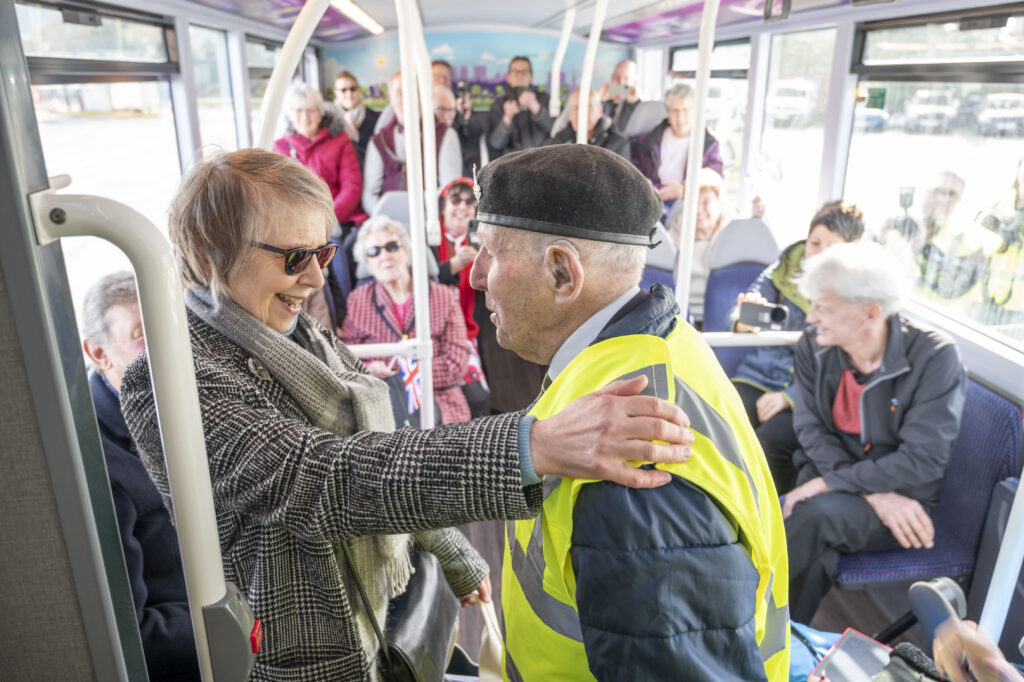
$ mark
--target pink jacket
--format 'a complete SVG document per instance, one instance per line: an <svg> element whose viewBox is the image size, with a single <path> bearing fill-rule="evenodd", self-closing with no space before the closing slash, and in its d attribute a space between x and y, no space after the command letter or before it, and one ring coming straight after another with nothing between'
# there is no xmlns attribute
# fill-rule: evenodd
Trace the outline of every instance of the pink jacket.
<svg viewBox="0 0 1024 682"><path fill-rule="evenodd" d="M343 131L333 137L325 126L318 133L314 139L310 140L300 134L289 134L277 140L273 146L273 151L294 158L321 177L327 184L333 197L336 216L340 224L354 222L359 225L366 217L361 208L362 176L356 151L349 137Z"/></svg>

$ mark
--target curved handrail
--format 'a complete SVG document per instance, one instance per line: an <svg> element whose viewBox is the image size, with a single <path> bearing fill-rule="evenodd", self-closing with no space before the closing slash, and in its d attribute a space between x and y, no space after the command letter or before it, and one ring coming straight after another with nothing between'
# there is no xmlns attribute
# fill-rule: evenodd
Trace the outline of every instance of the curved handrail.
<svg viewBox="0 0 1024 682"><path fill-rule="evenodd" d="M565 12L560 38L552 61L550 85L549 113L553 120L559 116L561 107L560 96L560 81L561 69L575 22L576 12L575 4L568 0Z"/></svg>
<svg viewBox="0 0 1024 682"><path fill-rule="evenodd" d="M592 19L592 23L583 64L579 89L576 140L577 144L584 144L588 142L590 99L590 93L593 76L593 70L598 46L608 5L608 0L597 0Z"/></svg>

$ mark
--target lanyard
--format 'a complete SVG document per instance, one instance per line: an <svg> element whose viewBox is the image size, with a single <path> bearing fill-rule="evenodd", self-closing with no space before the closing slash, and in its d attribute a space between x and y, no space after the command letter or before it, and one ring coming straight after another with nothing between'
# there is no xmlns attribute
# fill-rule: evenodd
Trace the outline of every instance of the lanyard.
<svg viewBox="0 0 1024 682"><path fill-rule="evenodd" d="M386 316L384 306L378 301L377 294L378 283L373 284L372 298L372 302L378 314L387 327L400 339L404 339L408 338L415 322L415 314L411 315L407 313L407 319L405 325L405 330L402 332L398 331L391 323ZM409 313L413 313L413 306L409 306Z"/></svg>

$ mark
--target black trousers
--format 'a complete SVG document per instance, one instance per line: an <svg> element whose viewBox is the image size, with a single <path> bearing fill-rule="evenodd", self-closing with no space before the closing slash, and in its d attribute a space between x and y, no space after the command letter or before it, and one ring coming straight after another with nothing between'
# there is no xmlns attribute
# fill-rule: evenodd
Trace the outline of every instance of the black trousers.
<svg viewBox="0 0 1024 682"><path fill-rule="evenodd" d="M822 600L835 582L840 554L896 549L900 545L862 496L849 493L829 492L804 500L795 506L792 514L785 522L789 558L790 586L789 604L792 621L806 624L810 623ZM801 469L800 482L813 478L817 473L812 466Z"/></svg>
<svg viewBox="0 0 1024 682"><path fill-rule="evenodd" d="M784 410L762 424L757 417L756 402L764 393L761 389L744 382L733 381L734 385L738 392L763 450L777 490L780 496L795 487L796 469L793 463L793 455L800 447L793 426L793 413L791 409Z"/></svg>

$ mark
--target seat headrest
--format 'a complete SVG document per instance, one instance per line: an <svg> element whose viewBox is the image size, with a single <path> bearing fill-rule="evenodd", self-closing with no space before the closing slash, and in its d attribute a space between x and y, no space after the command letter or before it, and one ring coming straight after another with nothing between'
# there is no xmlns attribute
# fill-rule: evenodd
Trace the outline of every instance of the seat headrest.
<svg viewBox="0 0 1024 682"><path fill-rule="evenodd" d="M623 132L624 136L631 139L645 135L650 132L662 121L666 119L666 110L664 104L660 101L647 101L638 103L629 118Z"/></svg>
<svg viewBox="0 0 1024 682"><path fill-rule="evenodd" d="M669 272L673 272L678 260L678 251L664 226L659 222L656 226L655 242L660 242L656 247L647 250L646 257L646 267Z"/></svg>
<svg viewBox="0 0 1024 682"><path fill-rule="evenodd" d="M410 223L409 206L409 199L408 192L404 191L390 191L383 194L372 208L370 213L371 217L375 217L379 215L384 215L406 226Z"/></svg>
<svg viewBox="0 0 1024 682"><path fill-rule="evenodd" d="M712 245L709 254L709 269L714 270L742 263L768 265L774 262L778 255L779 247L767 224L759 218L736 219L724 226Z"/></svg>

